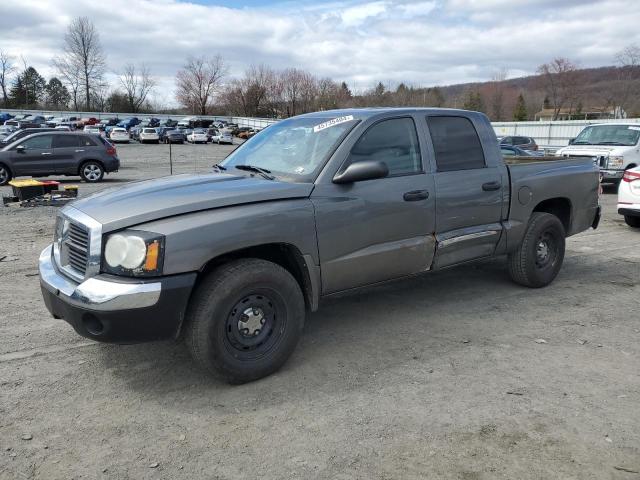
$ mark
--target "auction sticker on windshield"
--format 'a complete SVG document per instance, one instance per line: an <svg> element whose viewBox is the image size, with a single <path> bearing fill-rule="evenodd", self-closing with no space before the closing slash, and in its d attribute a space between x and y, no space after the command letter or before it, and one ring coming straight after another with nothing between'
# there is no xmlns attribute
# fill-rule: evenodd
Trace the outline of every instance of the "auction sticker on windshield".
<svg viewBox="0 0 640 480"><path fill-rule="evenodd" d="M351 115L346 115L348 116L338 117L333 119L322 123L313 127L314 134L316 133L339 124L348 122L354 120L354 117Z"/></svg>

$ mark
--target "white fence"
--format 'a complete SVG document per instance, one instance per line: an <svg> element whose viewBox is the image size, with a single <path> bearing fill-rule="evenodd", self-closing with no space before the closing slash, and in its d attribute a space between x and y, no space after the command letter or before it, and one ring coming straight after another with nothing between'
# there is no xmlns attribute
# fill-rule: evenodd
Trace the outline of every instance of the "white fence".
<svg viewBox="0 0 640 480"><path fill-rule="evenodd" d="M618 122L629 123L640 123L640 119L630 119L582 120L561 121L501 122L491 122L497 136L510 136L517 135L530 137L534 138L538 145L544 147L559 147L568 145L569 140L576 137L586 126L599 123L614 123Z"/></svg>

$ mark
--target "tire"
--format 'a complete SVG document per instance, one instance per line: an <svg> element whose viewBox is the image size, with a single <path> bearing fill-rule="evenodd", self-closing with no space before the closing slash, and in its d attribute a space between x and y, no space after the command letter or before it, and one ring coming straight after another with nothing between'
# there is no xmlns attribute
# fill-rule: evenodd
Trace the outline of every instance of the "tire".
<svg viewBox="0 0 640 480"><path fill-rule="evenodd" d="M511 278L515 283L532 288L539 288L548 285L555 279L562 265L565 252L565 231L562 223L555 215L541 212L534 212L531 217L522 242L518 249L508 256L509 272Z"/></svg>
<svg viewBox="0 0 640 480"><path fill-rule="evenodd" d="M624 218L627 225L633 228L640 228L640 217L634 216L625 215ZM0 178L0 185L2 185L1 180ZM0 168L2 168L1 164Z"/></svg>
<svg viewBox="0 0 640 480"><path fill-rule="evenodd" d="M104 168L100 162L94 161L87 161L82 164L80 168L80 175L83 180L88 183L95 183L99 182L103 179L104 175Z"/></svg>
<svg viewBox="0 0 640 480"><path fill-rule="evenodd" d="M305 316L305 305L301 289L294 277L285 269L274 263L259 259L242 259L225 264L204 278L190 301L185 324L185 341L195 361L206 370L229 383L240 384L260 379L278 370L293 352L302 334Z"/></svg>
<svg viewBox="0 0 640 480"><path fill-rule="evenodd" d="M3 164L0 164L0 186L6 185L12 178L12 174L9 168Z"/></svg>

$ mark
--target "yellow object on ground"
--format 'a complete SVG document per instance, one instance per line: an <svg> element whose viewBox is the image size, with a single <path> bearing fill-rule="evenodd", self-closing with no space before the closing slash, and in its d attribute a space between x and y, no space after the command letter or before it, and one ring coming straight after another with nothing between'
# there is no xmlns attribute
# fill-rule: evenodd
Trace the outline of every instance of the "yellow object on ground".
<svg viewBox="0 0 640 480"><path fill-rule="evenodd" d="M22 180L12 180L7 183L10 185L19 188L33 186L43 186L43 183L39 181L32 179L26 179Z"/></svg>
<svg viewBox="0 0 640 480"><path fill-rule="evenodd" d="M76 185L64 185L63 188L66 191L78 190L78 186Z"/></svg>

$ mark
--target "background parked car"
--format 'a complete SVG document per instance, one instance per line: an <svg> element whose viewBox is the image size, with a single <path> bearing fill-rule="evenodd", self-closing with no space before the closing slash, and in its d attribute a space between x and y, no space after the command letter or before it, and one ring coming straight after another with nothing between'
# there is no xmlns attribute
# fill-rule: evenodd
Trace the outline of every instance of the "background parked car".
<svg viewBox="0 0 640 480"><path fill-rule="evenodd" d="M59 125L54 128L55 130L68 131L72 131L71 127L70 127L66 125Z"/></svg>
<svg viewBox="0 0 640 480"><path fill-rule="evenodd" d="M503 137L498 137L499 143L502 145L508 145L517 146L524 150L536 151L538 150L538 146L533 138L529 137L519 136L505 136Z"/></svg>
<svg viewBox="0 0 640 480"><path fill-rule="evenodd" d="M130 139L129 134L125 128L121 127L114 127L109 134L109 139L114 143L118 143L122 142L125 143L129 143Z"/></svg>
<svg viewBox="0 0 640 480"><path fill-rule="evenodd" d="M516 146L504 145L499 145L503 156L544 156L544 152L534 151L528 151Z"/></svg>
<svg viewBox="0 0 640 480"><path fill-rule="evenodd" d="M211 138L212 143L223 144L233 144L233 138L230 132L217 129L213 129L213 132Z"/></svg>
<svg viewBox="0 0 640 480"><path fill-rule="evenodd" d="M163 137L161 141L164 143L169 144L169 143L173 144L177 143L182 144L186 141L186 137L181 130L171 129L164 132Z"/></svg>
<svg viewBox="0 0 640 480"><path fill-rule="evenodd" d="M131 139L138 141L139 139L139 135L140 131L145 127L140 126L142 125L140 124L133 126L129 129L129 135Z"/></svg>
<svg viewBox="0 0 640 480"><path fill-rule="evenodd" d="M4 126L0 126L0 140L4 139L7 137L16 130L17 130L17 127L9 125L2 125Z"/></svg>
<svg viewBox="0 0 640 480"><path fill-rule="evenodd" d="M13 117L11 114L7 113L0 113L0 124L4 124L4 122L12 119Z"/></svg>
<svg viewBox="0 0 640 480"><path fill-rule="evenodd" d="M207 131L203 129L194 129L192 132L187 135L187 141L191 143L206 143L208 142Z"/></svg>
<svg viewBox="0 0 640 480"><path fill-rule="evenodd" d="M124 128L128 131L131 127L138 125L141 121L136 117L131 117L123 120L118 123L117 126Z"/></svg>
<svg viewBox="0 0 640 480"><path fill-rule="evenodd" d="M102 133L101 129L96 125L87 125L83 128L83 132L86 133L101 135Z"/></svg>
<svg viewBox="0 0 640 480"><path fill-rule="evenodd" d="M139 132L138 137L140 143L159 143L159 137L158 133L155 128L144 128Z"/></svg>
<svg viewBox="0 0 640 480"><path fill-rule="evenodd" d="M101 137L77 132L69 132L51 131L49 132L32 134L0 150L0 185L6 184L12 177L26 175L35 176L46 176L54 174L80 176L84 181L92 183L101 181L105 173L118 171L120 164L115 147Z"/></svg>
<svg viewBox="0 0 640 480"><path fill-rule="evenodd" d="M624 216L625 222L631 227L636 228L640 228L640 166L625 170L618 189L618 213Z"/></svg>

